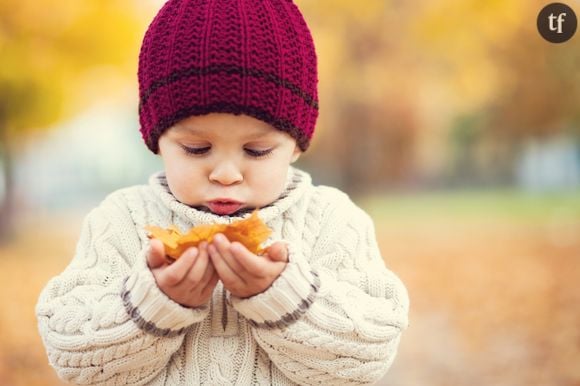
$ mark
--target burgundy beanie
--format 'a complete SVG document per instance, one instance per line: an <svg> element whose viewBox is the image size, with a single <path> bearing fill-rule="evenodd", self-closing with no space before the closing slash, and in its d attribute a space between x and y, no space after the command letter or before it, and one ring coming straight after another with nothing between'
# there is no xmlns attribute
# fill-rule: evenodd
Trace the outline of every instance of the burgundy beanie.
<svg viewBox="0 0 580 386"><path fill-rule="evenodd" d="M217 112L248 115L263 121L295 138L302 152L308 148L318 116L317 59L313 40L309 29L298 7L290 0L168 0L153 20L145 34L140 53L138 73L140 101L139 108L140 130L144 141L153 153L158 154L158 140L165 130L186 117Z"/></svg>

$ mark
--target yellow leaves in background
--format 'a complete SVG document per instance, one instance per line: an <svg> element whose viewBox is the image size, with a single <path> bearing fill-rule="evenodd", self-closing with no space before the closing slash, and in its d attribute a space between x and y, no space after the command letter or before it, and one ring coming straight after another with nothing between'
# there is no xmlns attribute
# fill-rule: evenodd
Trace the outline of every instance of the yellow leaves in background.
<svg viewBox="0 0 580 386"><path fill-rule="evenodd" d="M409 20L409 51L416 51L419 56L427 60L425 67L438 68L440 88L448 88L455 96L447 102L460 111L470 111L479 109L492 101L502 89L505 79L498 56L503 56L521 32L520 25L528 25L535 28L535 9L529 2L520 0L496 0L483 2L478 0L454 0L442 2L423 2L415 18ZM430 77L429 82L437 81L438 77Z"/></svg>
<svg viewBox="0 0 580 386"><path fill-rule="evenodd" d="M141 3L118 0L89 2L46 0L21 0L17 2L5 0L0 1L0 106L4 108L3 129L12 128L16 135L20 135L23 131L41 129L84 110L95 101L108 95L116 95L132 85L138 51L147 20L139 15L146 7ZM108 69L96 73L101 68Z"/></svg>
<svg viewBox="0 0 580 386"><path fill-rule="evenodd" d="M193 227L186 234L182 234L176 226L172 225L166 229L156 226L147 226L144 228L150 232L149 237L161 240L164 244L166 255L173 259L177 259L190 247L196 247L203 241L212 242L214 236L218 233L224 234L230 242L237 241L241 243L250 251L255 254L261 254L265 250L259 246L265 242L272 232L270 228L258 217L258 210L256 209L249 218L242 220L236 221L230 224L206 224Z"/></svg>

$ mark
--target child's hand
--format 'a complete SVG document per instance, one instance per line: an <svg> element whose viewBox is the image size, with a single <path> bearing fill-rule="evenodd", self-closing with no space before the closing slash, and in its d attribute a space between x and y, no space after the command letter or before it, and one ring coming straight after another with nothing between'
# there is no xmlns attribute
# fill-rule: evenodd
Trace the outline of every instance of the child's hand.
<svg viewBox="0 0 580 386"><path fill-rule="evenodd" d="M216 234L213 241L208 247L211 260L224 286L233 295L242 298L246 298L262 292L269 288L273 281L279 276L286 266L288 259L288 253L286 245L282 242L277 242L270 246L266 255L260 256L251 252L242 244L238 242L230 243L228 239L222 234Z"/></svg>
<svg viewBox="0 0 580 386"><path fill-rule="evenodd" d="M211 296L219 278L208 255L207 248L207 242L203 242L199 245L199 249L194 247L188 249L174 262L169 264L165 256L164 245L160 240L152 239L147 260L148 265L151 270L159 288L170 298L181 305L188 307L198 307L208 302Z"/></svg>

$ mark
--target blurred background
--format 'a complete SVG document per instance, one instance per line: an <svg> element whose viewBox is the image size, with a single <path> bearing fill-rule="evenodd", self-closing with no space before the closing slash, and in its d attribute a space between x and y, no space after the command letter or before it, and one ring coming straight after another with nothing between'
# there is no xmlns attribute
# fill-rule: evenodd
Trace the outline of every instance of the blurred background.
<svg viewBox="0 0 580 386"><path fill-rule="evenodd" d="M580 196L580 35L560 45L543 41L536 29L536 15L549 2L528 0L361 0L295 0L312 30L319 59L320 115L312 145L296 165L312 173L315 184L335 185L345 191L374 218L377 236L386 264L405 281L411 297L410 326L403 337L397 359L380 385L580 385L580 365ZM148 175L162 168L161 160L148 151L140 137L137 112L137 58L144 31L164 0L141 0L0 0L0 284L0 385L60 385L48 364L36 327L34 308L39 292L50 278L62 271L72 257L83 217L111 191L129 185L146 183ZM579 14L580 1L566 2Z"/></svg>

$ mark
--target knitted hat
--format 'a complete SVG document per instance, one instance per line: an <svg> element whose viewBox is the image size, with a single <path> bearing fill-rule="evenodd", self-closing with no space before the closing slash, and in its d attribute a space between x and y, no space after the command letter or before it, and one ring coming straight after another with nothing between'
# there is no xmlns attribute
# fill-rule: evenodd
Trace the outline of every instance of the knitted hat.
<svg viewBox="0 0 580 386"><path fill-rule="evenodd" d="M145 34L139 57L138 75L140 100L139 107L140 130L144 141L153 153L158 154L158 139L167 128L190 116L219 112L248 115L263 121L295 138L302 152L308 148L318 115L317 60L313 39L301 12L291 0L168 0L153 20Z"/></svg>

